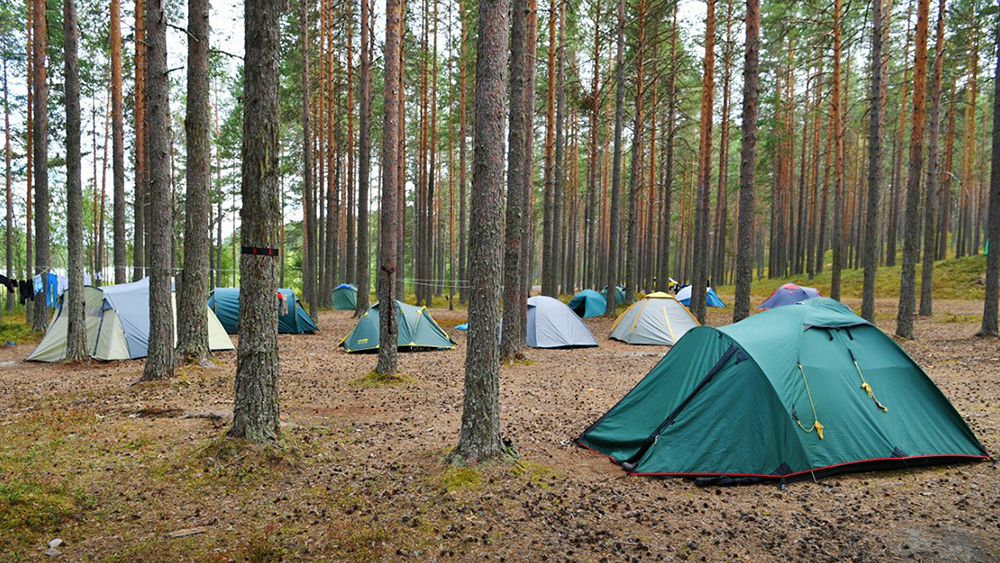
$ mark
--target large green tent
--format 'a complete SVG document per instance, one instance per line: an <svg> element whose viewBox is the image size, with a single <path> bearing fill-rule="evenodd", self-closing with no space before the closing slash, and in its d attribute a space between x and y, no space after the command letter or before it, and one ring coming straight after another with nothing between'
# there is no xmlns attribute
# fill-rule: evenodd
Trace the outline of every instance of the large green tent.
<svg viewBox="0 0 1000 563"><path fill-rule="evenodd" d="M311 333L320 330L302 306L301 302L292 289L280 288L275 304L279 307L278 328L278 333L293 334ZM240 320L239 300L240 288L216 288L209 294L208 307L216 314L226 331L231 334L237 334Z"/></svg>
<svg viewBox="0 0 1000 563"><path fill-rule="evenodd" d="M340 284L333 290L333 303L334 309L341 310L354 310L357 305L357 287L351 284Z"/></svg>
<svg viewBox="0 0 1000 563"><path fill-rule="evenodd" d="M839 471L909 466L948 461L988 458L985 450L954 407L915 362L889 337L840 303L826 298L816 298L797 305L778 308L721 328L701 327L690 330L636 387L578 438L578 444L608 455L630 473L652 475L721 476L741 478L786 478Z"/></svg>
<svg viewBox="0 0 1000 563"><path fill-rule="evenodd" d="M456 344L440 327L425 308L409 305L397 300L396 304L398 324L398 350L445 349L454 348ZM349 352L373 351L378 349L380 336L379 309L380 304L376 303L362 317L354 329L341 341L340 346Z"/></svg>

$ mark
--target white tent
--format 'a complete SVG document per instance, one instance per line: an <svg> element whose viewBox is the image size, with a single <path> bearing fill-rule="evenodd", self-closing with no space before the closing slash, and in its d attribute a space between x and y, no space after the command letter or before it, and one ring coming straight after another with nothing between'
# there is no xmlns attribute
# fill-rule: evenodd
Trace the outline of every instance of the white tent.
<svg viewBox="0 0 1000 563"><path fill-rule="evenodd" d="M142 358L146 356L149 333L149 290L148 277L136 282L102 287L85 287L85 312L88 349L92 358L105 361ZM27 359L33 361L55 362L65 358L68 318L63 313L65 294L61 299L45 336ZM206 313L208 317L209 349L214 350L234 350L232 341L211 309L206 304ZM174 301L174 334L176 339L176 305Z"/></svg>
<svg viewBox="0 0 1000 563"><path fill-rule="evenodd" d="M656 292L648 295L634 304L618 318L612 328L610 338L630 344L672 346L689 330L698 326L698 322L687 309L671 295L661 292Z"/></svg>

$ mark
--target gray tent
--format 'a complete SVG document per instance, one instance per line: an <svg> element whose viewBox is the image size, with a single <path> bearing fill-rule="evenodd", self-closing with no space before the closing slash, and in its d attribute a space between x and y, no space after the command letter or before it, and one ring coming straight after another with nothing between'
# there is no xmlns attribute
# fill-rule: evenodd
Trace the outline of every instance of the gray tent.
<svg viewBox="0 0 1000 563"><path fill-rule="evenodd" d="M102 287L85 287L86 338L91 357L98 360L119 360L146 357L149 337L149 282L148 277L136 282ZM46 335L27 359L31 361L55 362L65 358L68 322L67 315L63 315L64 294L49 325ZM208 317L209 349L214 350L233 350L234 346L215 314L206 306L205 310ZM174 302L174 334L176 339L176 306Z"/></svg>
<svg viewBox="0 0 1000 563"><path fill-rule="evenodd" d="M567 305L556 299L544 296L536 296L528 299L526 338L528 346L538 348L598 347L597 341L584 323Z"/></svg>

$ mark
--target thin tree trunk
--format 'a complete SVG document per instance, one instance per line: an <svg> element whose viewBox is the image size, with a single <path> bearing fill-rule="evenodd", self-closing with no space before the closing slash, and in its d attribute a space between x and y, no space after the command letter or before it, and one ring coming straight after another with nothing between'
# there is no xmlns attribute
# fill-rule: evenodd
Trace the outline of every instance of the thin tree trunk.
<svg viewBox="0 0 1000 563"><path fill-rule="evenodd" d="M399 64L402 39L402 9L401 0L386 0L386 37L385 41L384 116L381 172L383 176L379 231L380 238L378 282L377 289L380 305L380 344L376 372L382 375L395 375L397 368L397 351L396 278L398 233L399 185L402 179L399 174L398 158L399 152L400 89L402 69Z"/></svg>
<svg viewBox="0 0 1000 563"><path fill-rule="evenodd" d="M915 270L919 249L919 231L920 179L923 161L922 150L925 110L925 96L927 77L927 47L929 0L918 0L918 17L915 36L913 105L907 185L907 195L905 215L905 231L896 335L908 339L913 338L913 319L916 285Z"/></svg>
<svg viewBox="0 0 1000 563"><path fill-rule="evenodd" d="M371 284L370 271L369 212L369 191L371 168L371 124L372 82L371 7L369 2L375 0L361 0L361 45L359 79L359 101L358 212L357 265L356 266L358 294L354 317L359 317L365 313L369 306L369 297Z"/></svg>
<svg viewBox="0 0 1000 563"><path fill-rule="evenodd" d="M726 231L728 218L727 199L729 160L729 123L731 71L732 55L734 48L732 32L734 1L728 0L727 4L726 25L726 44L724 52L723 77L723 94L722 117L720 135L719 172L717 191L717 198L715 238L714 263L712 270L712 278L715 284L723 284L725 279L727 235Z"/></svg>
<svg viewBox="0 0 1000 563"><path fill-rule="evenodd" d="M500 319L503 242L503 167L504 93L509 34L509 0L480 0L476 74L476 111L470 263L477 265L472 272L469 318L470 328L466 358L465 387L460 439L451 459L468 464L473 464L498 458L503 454L500 426L499 392L500 348L497 337Z"/></svg>
<svg viewBox="0 0 1000 563"><path fill-rule="evenodd" d="M35 0L28 0L26 37L27 85L26 154L26 196L25 251L26 257L24 273L29 279L33 274L33 238L32 234L33 216L33 179L35 171L33 166L34 144L34 76L35 72L34 51ZM32 326L34 317L33 300L25 300L26 325Z"/></svg>
<svg viewBox="0 0 1000 563"><path fill-rule="evenodd" d="M637 229L638 197L643 188L642 183L643 176L641 163L643 127L643 111L644 61L645 19L646 5L645 0L640 0L639 5L636 51L636 93L629 182L629 207L627 223L627 238L625 283L626 287L625 294L626 303L631 302L632 297L636 292L637 261L639 256L639 243L637 239Z"/></svg>
<svg viewBox="0 0 1000 563"><path fill-rule="evenodd" d="M615 86L616 91L614 145L612 177L612 189L610 207L609 238L608 262L606 283L606 316L615 314L616 298L616 286L618 279L618 231L620 219L620 205L623 115L624 107L624 37L625 15L625 0L619 0L618 4L617 23Z"/></svg>
<svg viewBox="0 0 1000 563"><path fill-rule="evenodd" d="M242 201L240 238L243 248L276 250L280 228L279 161L279 68L282 0L245 0L245 63L241 193ZM239 345L237 356L236 383L233 423L228 436L263 443L274 442L280 434L278 385L279 373L279 356L277 340L277 308L275 302L277 274L277 253L244 252L240 256L241 275Z"/></svg>
<svg viewBox="0 0 1000 563"><path fill-rule="evenodd" d="M557 296L566 289L561 287L563 279L564 248L563 243L565 237L564 230L566 221L563 216L565 212L565 162L566 156L565 113L565 38L566 0L558 0L559 5L558 22L558 47L556 53L556 71L555 94L556 98L555 139L553 169L552 242L551 269L553 295Z"/></svg>
<svg viewBox="0 0 1000 563"><path fill-rule="evenodd" d="M522 202L523 206L521 213L521 233L522 249L519 267L522 278L521 294L518 301L522 319L527 317L527 301L532 281L531 267L534 262L533 202L534 184L533 164L534 132L535 82L537 39L537 0L527 0L526 13L524 100L524 128L523 181L522 188L526 194Z"/></svg>
<svg viewBox="0 0 1000 563"><path fill-rule="evenodd" d="M112 162L114 202L113 207L113 235L115 275L114 273L114 284L126 283L127 278L127 250L125 220L126 211L124 155L124 125L122 83L122 60L121 13L120 0L111 0L110 28L112 111ZM137 103L139 97L137 89Z"/></svg>
<svg viewBox="0 0 1000 563"><path fill-rule="evenodd" d="M520 299L525 281L520 270L522 247L522 215L528 195L524 171L525 130L524 101L526 56L525 52L527 19L527 0L513 0L510 36L510 79L507 172L508 182L504 253L503 324L501 361L512 361L524 346L526 320L521 313Z"/></svg>
<svg viewBox="0 0 1000 563"><path fill-rule="evenodd" d="M47 148L48 150L48 115L47 111L48 95L46 76L47 63L46 58L46 21L45 4L36 5L33 13L34 25L33 61L34 65L33 80L34 118L33 122L34 184L35 211L34 215L35 229L35 274L42 274L44 292L40 302L37 297L33 310L32 325L34 330L45 330L48 322L48 308L45 304L44 296L50 291L45 273L50 267L49 198Z"/></svg>
<svg viewBox="0 0 1000 563"><path fill-rule="evenodd" d="M134 89L135 105L134 111L135 133L135 150L136 154L135 167L134 200L133 282L146 276L145 265L146 224L149 181L148 177L145 139L147 126L145 82L147 78L147 50L145 12L145 0L136 0L135 11L135 85Z"/></svg>
<svg viewBox="0 0 1000 563"><path fill-rule="evenodd" d="M831 122L834 134L834 211L831 246L833 251L831 271L831 298L839 300L841 291L841 271L843 267L844 239L843 233L845 213L845 161L844 132L845 126L841 104L842 84L841 74L842 38L842 23L841 0L835 0L834 15L834 62L831 101Z"/></svg>
<svg viewBox="0 0 1000 563"><path fill-rule="evenodd" d="M555 101L557 89L556 76L556 63L557 41L556 33L557 7L556 0L550 0L548 34L548 74L546 100L546 113L544 179L543 232L542 295L555 297L557 293L555 270L556 264L555 257L554 206L555 174L555 129L556 125L555 110Z"/></svg>
<svg viewBox="0 0 1000 563"><path fill-rule="evenodd" d="M209 356L208 329L205 306L208 296L208 243L210 202L208 197L211 180L210 158L211 152L209 84L209 0L188 0L188 65L185 134L187 148L184 251L184 267L177 307L177 357L181 362L200 363Z"/></svg>
<svg viewBox="0 0 1000 563"><path fill-rule="evenodd" d="M460 115L459 126L459 224L459 276L462 287L459 296L459 302L465 304L468 290L466 239L466 171L467 167L466 158L466 122L467 114L466 107L467 93L466 80L467 76L466 29L466 20L467 16L463 0L459 0L459 17L461 24L461 33L459 47L460 69L459 98Z"/></svg>
<svg viewBox="0 0 1000 563"><path fill-rule="evenodd" d="M670 276L671 222L674 170L674 149L676 130L675 121L676 117L677 97L676 77L677 73L677 37L680 32L677 23L678 3L674 1L670 36L671 50L669 68L667 79L667 108L664 179L662 198L662 230L660 256L660 289L668 289Z"/></svg>
<svg viewBox="0 0 1000 563"><path fill-rule="evenodd" d="M357 207L355 200L355 186L354 111L354 76L353 53L353 2L348 3L346 24L347 30L347 106L346 110L347 132L346 144L347 160L346 186L347 196L347 212L346 255L345 259L346 279L348 283L357 283L357 257L356 252L357 244L355 211ZM335 279L331 281L327 298L331 300L332 306L332 290L337 282Z"/></svg>
<svg viewBox="0 0 1000 563"><path fill-rule="evenodd" d="M598 258L597 246L597 221L595 216L597 209L597 181L600 159L598 151L598 129L600 105L599 85L600 69L600 23L601 5L595 1L592 5L595 26L592 76L592 81L589 101L590 105L589 128L590 142L588 159L587 202L585 225L586 230L584 250L584 282L588 287L593 285L597 282L596 269L596 262Z"/></svg>
<svg viewBox="0 0 1000 563"><path fill-rule="evenodd" d="M302 68L301 82L302 92L303 178L304 217L305 255L303 267L303 290L309 309L309 314L313 319L317 319L317 302L318 293L316 288L318 257L316 213L314 200L312 144L310 125L310 52L308 2L301 0L300 22L301 32Z"/></svg>
<svg viewBox="0 0 1000 563"><path fill-rule="evenodd" d="M66 190L67 212L67 251L69 266L68 314L66 356L67 361L76 361L90 359L87 348L84 287L83 218L83 207L81 187L81 138L80 85L78 55L78 29L75 0L63 0L63 30L66 125Z"/></svg>
<svg viewBox="0 0 1000 563"><path fill-rule="evenodd" d="M754 223L753 218L755 203L756 132L758 107L758 64L760 45L760 11L759 0L746 0L746 30L744 72L743 80L744 84L742 119L740 186L737 243L737 257L733 321L737 322L749 316L752 275Z"/></svg>
<svg viewBox="0 0 1000 563"><path fill-rule="evenodd" d="M998 63L994 79L993 119L989 205L987 227L987 243L990 249L987 258L987 264L983 320L982 325L978 334L982 336L998 336L998 302L1000 302L1000 65ZM995 41L997 45L997 61L1000 63L1000 25L995 28Z"/></svg>
<svg viewBox="0 0 1000 563"><path fill-rule="evenodd" d="M939 0L934 65L934 73L932 81L930 99L930 116L928 146L928 162L924 208L924 246L921 279L921 287L919 313L922 316L931 316L933 311L932 296L933 267L935 258L936 230L936 207L941 174L938 160L940 127L941 123L940 114L944 59L945 35L945 18L946 0Z"/></svg>
<svg viewBox="0 0 1000 563"><path fill-rule="evenodd" d="M874 0L872 15L871 89L869 103L868 194L865 224L864 257L864 274L862 312L862 317L872 323L875 319L875 286L878 263L878 213L880 201L881 181L882 137L882 88L883 15L883 0Z"/></svg>
<svg viewBox="0 0 1000 563"><path fill-rule="evenodd" d="M5 176L6 210L5 236L6 276L15 278L13 259L14 255L13 227L12 163L12 156L9 114L10 110L8 94L8 80L7 63L6 58L3 62L4 115L5 129ZM6 310L11 312L14 308L16 299L14 291L7 290Z"/></svg>
<svg viewBox="0 0 1000 563"><path fill-rule="evenodd" d="M695 227L694 256L696 256L692 281L691 310L700 323L705 323L706 289L708 274L708 262L705 258L708 254L710 180L711 174L714 68L715 10L715 0L709 0L706 24L705 50L700 121L701 125L701 136L699 145L698 182Z"/></svg>

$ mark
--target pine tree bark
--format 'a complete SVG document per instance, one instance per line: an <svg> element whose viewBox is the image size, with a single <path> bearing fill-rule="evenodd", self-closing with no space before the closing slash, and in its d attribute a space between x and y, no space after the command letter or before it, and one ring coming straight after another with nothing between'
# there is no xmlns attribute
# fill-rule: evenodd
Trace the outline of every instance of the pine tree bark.
<svg viewBox="0 0 1000 563"><path fill-rule="evenodd" d="M520 269L522 248L522 216L526 206L525 201L528 197L524 171L525 129L524 103L525 95L527 0L513 0L510 36L510 73L509 116L507 155L507 202L504 251L503 326L501 353L501 361L512 361L525 345L525 320L520 302L523 288L526 282Z"/></svg>
<svg viewBox="0 0 1000 563"><path fill-rule="evenodd" d="M401 0L386 0L386 35L384 51L385 63L384 94L384 115L382 157L382 186L379 231L380 240L379 253L379 270L377 274L377 289L380 306L380 343L376 373L383 375L395 374L397 370L397 340L398 328L395 302L397 298L396 273L397 262L399 191L400 178L398 163L399 140L400 76L402 69L399 64L402 45L402 9Z"/></svg>
<svg viewBox="0 0 1000 563"><path fill-rule="evenodd" d="M902 98L900 106L899 117L894 140L894 155L891 200L889 207L889 222L886 235L886 265L890 267L896 265L897 241L897 236L899 221L899 199L902 192L902 172L903 150L905 139L907 99L911 82L909 78L910 67L908 65L912 35L912 28L908 22L903 61L904 68ZM906 21L911 22L913 0L910 0L906 14Z"/></svg>
<svg viewBox="0 0 1000 563"><path fill-rule="evenodd" d="M133 251L133 281L137 281L146 275L146 218L148 214L148 202L149 180L148 176L145 138L147 133L146 87L145 83L148 75L147 64L147 53L148 49L146 37L145 0L136 0L135 7L135 86L134 90L135 104L134 110L136 159L135 163Z"/></svg>
<svg viewBox="0 0 1000 563"><path fill-rule="evenodd" d="M464 304L467 299L467 291L468 272L466 238L466 173L467 165L466 158L467 136L466 131L467 107L467 84L466 21L467 15L463 0L459 0L459 16L461 30L459 48L460 67L459 98L460 117L459 122L459 224L458 229L459 245L459 277L462 285L462 289L459 294L459 301Z"/></svg>
<svg viewBox="0 0 1000 563"><path fill-rule="evenodd" d="M644 56L646 1L640 0L638 10L636 53L636 92L630 168L629 193L629 204L627 226L627 247L626 252L625 293L626 303L630 302L637 289L636 285L637 263L639 255L639 242L637 238L637 219L639 194L643 189L642 181L643 177L641 162L643 129Z"/></svg>
<svg viewBox="0 0 1000 563"><path fill-rule="evenodd" d="M40 0L35 0L36 4L33 13L33 62L34 66L33 79L33 111L34 199L35 253L34 274L44 274L50 267L49 193L47 152L48 146L48 93L46 75L47 68L46 49L46 23L45 4ZM48 322L48 307L37 299L32 310L32 325L34 330L45 330ZM45 293L51 290L47 287L47 277L42 275L43 285Z"/></svg>
<svg viewBox="0 0 1000 563"><path fill-rule="evenodd" d="M558 20L558 47L556 53L556 78L555 89L556 103L554 156L552 178L553 187L552 208L552 267L551 271L553 295L558 296L560 292L568 291L563 287L563 276L565 229L565 162L566 156L565 113L565 14L567 0L557 0L559 5Z"/></svg>
<svg viewBox="0 0 1000 563"><path fill-rule="evenodd" d="M845 209L845 171L844 124L841 104L842 84L841 71L842 41L842 0L835 0L834 9L834 61L831 100L831 124L833 128L834 146L834 212L832 230L831 298L839 300L841 291L841 271L843 267L844 239L843 233Z"/></svg>
<svg viewBox="0 0 1000 563"><path fill-rule="evenodd" d="M696 257L692 281L691 310L700 323L704 324L706 311L706 287L708 279L708 262L709 208L711 169L714 74L715 4L715 0L709 0L706 23L705 54L701 98L701 136L699 144L698 183L698 192L696 208L694 253Z"/></svg>
<svg viewBox="0 0 1000 563"><path fill-rule="evenodd" d="M188 58L185 132L187 157L184 246L184 267L177 304L177 359L182 362L200 363L210 355L205 304L208 298L208 279L209 191L211 176L210 164L211 154L209 83L209 0L188 0Z"/></svg>
<svg viewBox="0 0 1000 563"><path fill-rule="evenodd" d="M26 183L25 262L24 274L30 278L33 274L33 234L32 230L33 220L33 180L35 172L34 165L34 85L35 81L34 38L35 12L36 4L35 0L28 0L27 5L26 54L27 70L26 74L27 90L26 100L27 104L26 133ZM32 327L34 318L33 301L25 301L26 324Z"/></svg>
<svg viewBox="0 0 1000 563"><path fill-rule="evenodd" d="M589 143L587 190L587 203L585 223L586 232L584 250L584 286L592 286L597 283L596 264L599 255L597 239L597 181L600 164L600 156L598 152L598 129L600 106L599 84L600 74L600 25L601 5L596 2L592 5L594 12L593 16L595 25L591 92L590 90Z"/></svg>
<svg viewBox="0 0 1000 563"><path fill-rule="evenodd" d="M78 25L74 0L64 0L63 9L64 85L66 120L66 190L67 212L67 243L69 290L66 295L68 319L67 330L66 359L70 361L89 360L86 341L85 301L84 296L83 209L81 186L81 138L80 85L78 55Z"/></svg>
<svg viewBox="0 0 1000 563"><path fill-rule="evenodd" d="M346 176L347 208L347 221L345 266L347 283L357 283L356 270L357 266L356 243L356 223L355 212L357 208L355 200L355 188L354 109L354 75L353 52L353 2L348 4L346 25L347 93L346 119L347 123L346 154L347 166ZM334 278L331 282L327 298L332 301L332 289L338 282Z"/></svg>
<svg viewBox="0 0 1000 563"><path fill-rule="evenodd" d="M509 0L480 0L477 49L475 125L470 253L470 262L476 265L472 272L469 317L470 328L466 358L465 388L460 438L451 459L468 464L474 464L499 458L503 453L500 431L499 389L500 347L497 337L500 319L503 242L503 140L506 73L506 61L509 44Z"/></svg>
<svg viewBox="0 0 1000 563"><path fill-rule="evenodd" d="M150 223L147 237L149 257L149 335L146 361L140 381L155 380L174 376L174 333L173 294L171 283L173 216L170 152L169 79L167 75L166 29L167 17L162 0L147 0L145 10L147 73L145 81L145 99L147 103L147 128L145 138L149 186Z"/></svg>
<svg viewBox="0 0 1000 563"><path fill-rule="evenodd" d="M994 79L993 120L989 203L988 204L987 239L990 250L987 256L987 264L983 320L982 325L978 334L982 336L998 336L998 302L1000 302L1000 65L998 63ZM1000 63L1000 27L996 27L997 61Z"/></svg>
<svg viewBox="0 0 1000 563"><path fill-rule="evenodd" d="M671 223L674 171L674 148L676 132L677 85L676 83L678 62L677 47L677 39L680 32L677 23L678 3L674 2L672 12L672 21L670 35L670 59L667 77L667 112L665 138L665 160L662 193L662 226L660 239L662 244L659 255L660 268L658 277L661 290L666 290L669 284L670 276Z"/></svg>
<svg viewBox="0 0 1000 563"><path fill-rule="evenodd" d="M735 284L734 311L733 322L737 322L749 316L754 244L753 219L755 203L756 135L758 108L759 82L758 67L760 44L760 9L759 0L747 0L745 25L746 29L743 88L741 158Z"/></svg>
<svg viewBox="0 0 1000 563"><path fill-rule="evenodd" d="M241 193L242 201L240 239L244 247L276 249L281 223L279 184L279 68L281 33L280 18L284 0L245 0L245 63ZM241 290L240 295L240 322L233 424L228 436L260 443L274 442L279 436L279 355L277 341L277 309L275 297L278 263L274 256L249 253L240 253Z"/></svg>
<svg viewBox="0 0 1000 563"><path fill-rule="evenodd" d="M723 75L723 100L720 132L719 174L717 188L715 223L715 248L712 254L714 258L712 273L712 280L715 285L725 284L726 264L726 256L728 211L727 200L729 160L729 127L730 93L732 53L734 49L732 31L734 0L728 0L726 18L726 43L724 52Z"/></svg>
<svg viewBox="0 0 1000 563"><path fill-rule="evenodd" d="M920 316L931 316L933 311L932 296L933 269L936 252L937 235L936 230L936 208L941 172L938 160L941 119L940 115L943 77L945 37L945 18L946 0L938 0L938 7L934 68L931 88L928 145L928 164L926 180L924 207L923 243L924 247L922 260L921 285L919 312Z"/></svg>
<svg viewBox="0 0 1000 563"><path fill-rule="evenodd" d="M555 129L556 125L555 110L555 103L557 89L556 76L557 29L556 25L557 15L557 0L550 0L549 7L548 38L549 42L548 49L545 144L544 177L543 227L542 295L557 297L556 274L554 217L555 213L554 201L555 179Z"/></svg>
<svg viewBox="0 0 1000 563"><path fill-rule="evenodd" d="M624 101L624 38L625 16L625 0L619 0L617 10L615 88L616 92L612 182L612 189L610 205L609 238L607 261L606 296L606 315L614 315L616 308L616 286L618 279L618 246L620 217L622 140Z"/></svg>
<svg viewBox="0 0 1000 563"><path fill-rule="evenodd" d="M121 2L117 0L112 0L110 10L110 41L112 82L111 87L112 123L112 168L114 201L113 206L114 283L119 284L127 282L127 249L125 219L126 211L124 153L124 118L122 84L122 71Z"/></svg>
<svg viewBox="0 0 1000 563"><path fill-rule="evenodd" d="M534 180L533 166L535 89L535 81L537 41L537 0L527 0L526 29L525 77L524 82L524 132L523 181L522 188L526 194L522 202L524 206L521 213L521 232L522 250L519 268L522 276L522 283L519 304L522 317L526 319L528 299L532 282L531 270L534 257L534 242L533 228L534 222L532 217Z"/></svg>
<svg viewBox="0 0 1000 563"><path fill-rule="evenodd" d="M12 155L10 121L9 115L10 111L8 85L8 68L6 58L3 62L4 119L5 125L5 182L6 204L5 239L6 271L7 277L14 277L14 260L13 221L12 166ZM7 291L6 310L11 312L14 308L16 299L14 291Z"/></svg>
<svg viewBox="0 0 1000 563"><path fill-rule="evenodd" d="M369 228L369 190L371 171L371 116L372 94L372 53L370 20L372 16L371 0L361 0L361 13L359 87L359 128L358 167L358 212L357 263L356 270L358 292L354 317L359 317L368 310L371 283Z"/></svg>
<svg viewBox="0 0 1000 563"><path fill-rule="evenodd" d="M310 51L308 1L301 0L300 16L302 63L301 85L302 91L303 176L303 188L305 232L305 258L303 268L303 288L310 315L313 319L317 318L317 270L319 249L317 243L317 229L316 208L314 198L315 190L313 174L312 139L310 117L310 96L311 92L310 73Z"/></svg>
<svg viewBox="0 0 1000 563"><path fill-rule="evenodd" d="M874 0L872 14L871 88L869 103L868 176L868 194L865 224L864 257L864 271L862 317L872 323L875 319L875 286L878 263L878 213L880 205L883 114L882 110L883 68L882 59L883 43L883 0Z"/></svg>
<svg viewBox="0 0 1000 563"><path fill-rule="evenodd" d="M920 179L923 162L922 151L925 111L925 97L927 77L927 49L929 0L918 0L917 21L915 36L913 104L907 184L903 256L901 272L899 305L897 319L896 336L909 339L913 337L913 316L915 305L915 267L919 254L920 198Z"/></svg>

